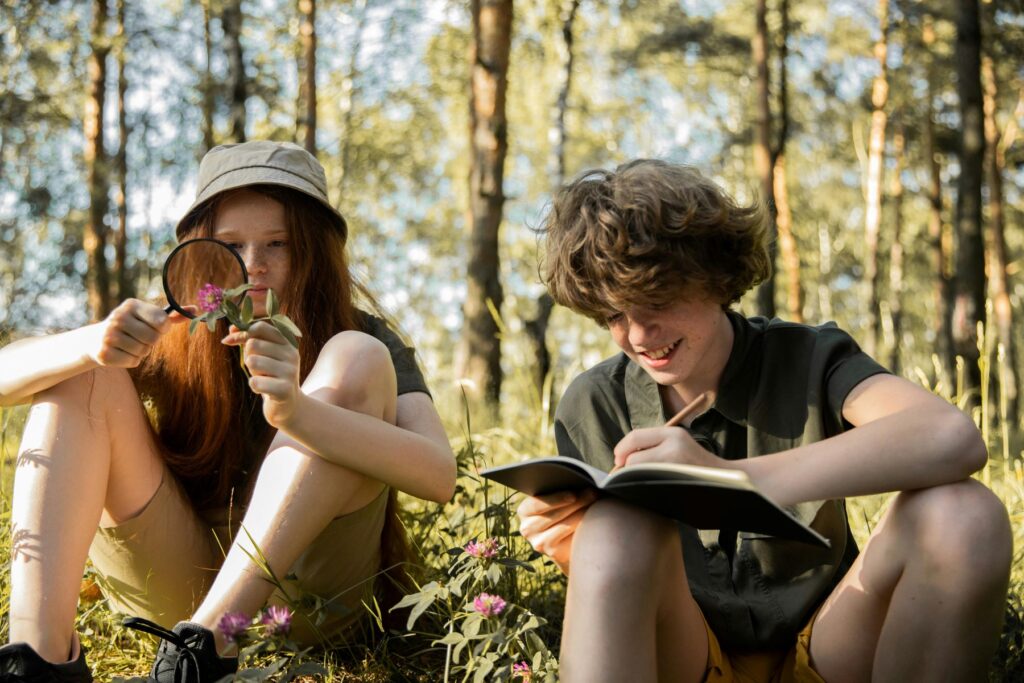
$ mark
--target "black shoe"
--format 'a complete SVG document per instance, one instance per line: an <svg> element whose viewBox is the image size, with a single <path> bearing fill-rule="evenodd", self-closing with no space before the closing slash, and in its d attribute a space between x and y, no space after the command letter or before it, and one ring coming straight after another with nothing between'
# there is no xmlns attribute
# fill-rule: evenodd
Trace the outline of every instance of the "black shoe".
<svg viewBox="0 0 1024 683"><path fill-rule="evenodd" d="M60 664L53 664L43 659L28 643L19 642L0 647L0 683L91 683L93 679L85 660L84 649L79 644L77 657L72 661Z"/></svg>
<svg viewBox="0 0 1024 683"><path fill-rule="evenodd" d="M217 652L213 633L201 625L189 622L180 622L170 631L155 623L141 618L134 617L123 620L124 626L146 632L163 639L159 649L148 680L155 683L213 683L238 671L238 657L220 657Z"/></svg>

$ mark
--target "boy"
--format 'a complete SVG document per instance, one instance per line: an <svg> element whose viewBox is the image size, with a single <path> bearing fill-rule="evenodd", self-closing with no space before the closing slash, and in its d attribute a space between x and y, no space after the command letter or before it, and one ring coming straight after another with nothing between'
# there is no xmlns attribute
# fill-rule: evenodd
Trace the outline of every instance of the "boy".
<svg viewBox="0 0 1024 683"><path fill-rule="evenodd" d="M545 223L544 279L555 301L605 324L622 353L595 366L573 381L559 405L555 426L558 451L606 469L656 460L741 469L768 495L832 541L828 550L756 534L726 530L699 531L590 493L527 498L520 506L521 532L537 550L552 557L569 577L561 657L562 681L593 683L604 681L894 681L983 680L1001 628L1011 557L1011 533L1003 503L969 476L986 463L986 449L974 424L958 410L920 387L886 372L834 325L814 327L740 316L728 308L769 273L765 212L759 206L742 207L695 170L657 161L637 160L613 171L588 171L560 192ZM859 555L847 525L844 497L900 491ZM708 408L679 428L660 425L704 391Z"/></svg>

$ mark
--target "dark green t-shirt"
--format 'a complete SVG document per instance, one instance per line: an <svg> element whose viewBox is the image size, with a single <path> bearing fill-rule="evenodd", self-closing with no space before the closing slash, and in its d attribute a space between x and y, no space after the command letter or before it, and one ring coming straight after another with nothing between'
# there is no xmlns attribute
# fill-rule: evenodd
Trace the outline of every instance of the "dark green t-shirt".
<svg viewBox="0 0 1024 683"><path fill-rule="evenodd" d="M748 319L732 311L727 313L735 333L734 344L725 367L714 406L695 420L688 430L701 445L727 459L750 458L820 441L850 428L841 415L846 396L863 379L887 371L861 351L849 335L832 324L815 327L759 318ZM798 504L787 509L831 541L831 548L825 549L759 534L729 530L696 530L680 523L684 560L691 592L724 647L742 649L786 647L848 569L858 551L849 531L842 499ZM574 380L559 403L554 427L559 454L581 459L606 471L613 465L613 448L630 430L663 425L667 417L656 382L640 367L622 353L588 370Z"/></svg>
<svg viewBox="0 0 1024 683"><path fill-rule="evenodd" d="M374 337L386 345L391 355L397 378L397 395L413 392L430 393L415 357L415 350L407 345L380 317L363 312L364 332Z"/></svg>

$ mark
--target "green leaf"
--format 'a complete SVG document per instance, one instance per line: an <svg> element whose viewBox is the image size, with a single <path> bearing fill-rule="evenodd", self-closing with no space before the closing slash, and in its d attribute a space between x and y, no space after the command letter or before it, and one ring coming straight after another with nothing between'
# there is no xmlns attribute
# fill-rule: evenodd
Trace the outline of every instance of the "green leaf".
<svg viewBox="0 0 1024 683"><path fill-rule="evenodd" d="M455 632L450 632L444 636L444 638L434 641L431 645L454 645L463 641L464 637L461 633Z"/></svg>
<svg viewBox="0 0 1024 683"><path fill-rule="evenodd" d="M253 319L253 303L250 297L246 296L242 301L241 310L241 321L247 325L251 323Z"/></svg>
<svg viewBox="0 0 1024 683"><path fill-rule="evenodd" d="M216 331L217 318L213 316L208 316L205 321L208 329L211 333Z"/></svg>
<svg viewBox="0 0 1024 683"><path fill-rule="evenodd" d="M241 329L242 322L241 317L241 311L236 303L228 299L224 299L221 305L222 310L230 323Z"/></svg>
<svg viewBox="0 0 1024 683"><path fill-rule="evenodd" d="M202 318L198 317L192 319L189 324L189 334L192 335L199 325L203 322Z"/></svg>
<svg viewBox="0 0 1024 683"><path fill-rule="evenodd" d="M271 316L272 321L276 323L280 326L285 326L290 330L295 337L302 337L302 333L295 323L289 319L286 315L280 314Z"/></svg>
<svg viewBox="0 0 1024 683"><path fill-rule="evenodd" d="M273 290L268 288L267 293L266 306L267 304L267 313L272 319L278 312L278 306L276 297L274 294Z"/></svg>
<svg viewBox="0 0 1024 683"><path fill-rule="evenodd" d="M237 287L226 290L223 293L224 298L229 299L235 298L253 288L254 284L246 283Z"/></svg>
<svg viewBox="0 0 1024 683"><path fill-rule="evenodd" d="M278 322L277 317L269 319L274 326L294 348L299 349L299 343L292 331Z"/></svg>

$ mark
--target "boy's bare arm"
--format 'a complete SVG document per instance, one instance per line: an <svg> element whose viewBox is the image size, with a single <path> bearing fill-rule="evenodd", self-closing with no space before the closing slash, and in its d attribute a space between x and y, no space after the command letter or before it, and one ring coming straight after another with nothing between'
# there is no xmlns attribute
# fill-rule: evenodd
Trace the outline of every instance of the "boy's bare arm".
<svg viewBox="0 0 1024 683"><path fill-rule="evenodd" d="M616 461L632 464L661 460L745 470L760 489L781 506L801 502L925 488L965 479L983 466L988 456L981 436L973 422L957 408L905 379L889 375L875 375L855 386L844 403L843 416L856 428L816 443L773 454L735 461L718 458L698 446L684 431L671 428L635 429L616 446Z"/></svg>

